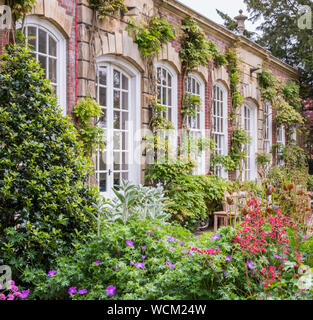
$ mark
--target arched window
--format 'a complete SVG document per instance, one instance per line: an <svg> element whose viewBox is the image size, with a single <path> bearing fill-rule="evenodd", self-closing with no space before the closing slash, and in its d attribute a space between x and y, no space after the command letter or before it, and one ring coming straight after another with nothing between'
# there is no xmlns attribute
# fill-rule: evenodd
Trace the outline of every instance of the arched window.
<svg viewBox="0 0 313 320"><path fill-rule="evenodd" d="M104 151L98 150L96 160L96 175L100 193L104 194L108 197L113 196L112 189L120 186L122 180L128 180L135 184L140 183L140 166L141 160L140 149L137 144L140 144L140 138L136 140L136 135L140 130L140 73L128 63L112 57L108 57L98 60L97 71L97 98L102 110L102 116L97 124L105 130L106 143Z"/></svg>
<svg viewBox="0 0 313 320"><path fill-rule="evenodd" d="M160 62L156 64L157 93L158 103L165 107L165 110L163 115L167 120L171 121L176 129L177 127L177 75L175 71L166 63L160 63Z"/></svg>
<svg viewBox="0 0 313 320"><path fill-rule="evenodd" d="M243 104L241 111L242 111L241 116L242 129L246 131L247 135L251 137L252 139L251 143L244 146L246 152L246 156L243 161L242 172L242 180L249 180L247 181L253 180L257 177L256 172L256 165L255 160L256 162L257 144L257 107L251 102L247 102Z"/></svg>
<svg viewBox="0 0 313 320"><path fill-rule="evenodd" d="M264 105L264 129L263 133L264 137L263 141L264 141L263 149L265 153L269 153L271 152L272 142L272 110L271 106L269 102L266 102Z"/></svg>
<svg viewBox="0 0 313 320"><path fill-rule="evenodd" d="M193 117L188 116L186 120L186 124L189 131L189 135L192 139L195 145L195 151L191 153L191 157L196 160L197 167L193 171L194 174L205 174L205 152L202 152L197 149L198 144L196 143L200 139L205 137L205 105L204 107L205 96L204 92L205 86L202 80L195 74L190 74L187 78L186 89L186 93L199 97L201 101L200 108L196 112L195 116Z"/></svg>
<svg viewBox="0 0 313 320"><path fill-rule="evenodd" d="M282 159L282 152L281 148L285 146L286 143L285 138L285 130L283 126L277 126L276 131L276 143L280 146L277 153L277 157L276 162L277 160L277 165L283 165L284 163Z"/></svg>
<svg viewBox="0 0 313 320"><path fill-rule="evenodd" d="M46 78L50 79L52 85L55 89L56 94L58 98L58 102L62 109L64 114L66 114L66 40L57 28L49 22L34 16L27 16L25 20L25 25L24 32L28 43L31 47L35 59L40 62L41 66L44 70Z"/></svg>
<svg viewBox="0 0 313 320"><path fill-rule="evenodd" d="M178 118L177 111L177 74L174 70L168 63L164 62L158 62L155 67L156 75L157 94L157 98L158 104L164 107L163 117L172 123L174 129L163 131L158 132L158 136L168 142L168 146L163 155L163 150L158 150L158 161L165 161L172 156L174 158L176 154L177 142L177 122Z"/></svg>
<svg viewBox="0 0 313 320"><path fill-rule="evenodd" d="M213 126L212 124L213 130L213 138L216 145L215 150L215 155L228 155L228 113L227 100L228 102L227 92L226 88L220 83L216 83L213 87L213 105L212 116ZM221 165L217 165L214 170L214 173L221 177L227 178L227 173Z"/></svg>

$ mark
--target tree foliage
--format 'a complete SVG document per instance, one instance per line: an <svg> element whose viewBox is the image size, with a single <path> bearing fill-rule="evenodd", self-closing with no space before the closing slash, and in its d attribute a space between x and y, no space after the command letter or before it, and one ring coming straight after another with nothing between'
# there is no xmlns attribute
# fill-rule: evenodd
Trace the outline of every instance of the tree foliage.
<svg viewBox="0 0 313 320"><path fill-rule="evenodd" d="M91 231L93 227L93 222L90 215L94 210L93 205L97 198L94 190L86 186L86 182L92 170L92 165L88 159L84 157L82 148L77 139L77 133L73 125L68 118L64 117L61 110L58 106L56 97L38 62L33 59L30 51L21 44L14 44L5 46L5 53L1 56L0 71L0 264L8 264L13 268L13 272L19 277L25 266L47 268L54 260L58 256L73 248L73 242L83 233Z"/></svg>

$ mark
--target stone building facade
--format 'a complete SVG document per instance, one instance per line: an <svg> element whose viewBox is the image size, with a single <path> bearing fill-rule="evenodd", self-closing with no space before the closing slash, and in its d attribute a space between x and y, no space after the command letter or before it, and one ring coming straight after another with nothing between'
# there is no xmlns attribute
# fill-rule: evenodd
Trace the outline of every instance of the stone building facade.
<svg viewBox="0 0 313 320"><path fill-rule="evenodd" d="M175 0L124 0L129 10L125 16L114 15L98 21L99 31L93 32L95 13L90 8L87 0L37 0L37 5L26 19L26 26L29 33L36 33L38 38L37 47L37 59L46 62L47 77L51 76L56 87L60 104L66 114L71 117L72 110L78 99L89 95L98 100L105 113L101 123L107 130L108 137L111 141L107 146L105 153L95 156L96 170L95 182L99 185L101 191L110 194L109 189L123 177L137 183L143 182L146 159L142 139L149 127L149 111L147 99L148 87L147 73L136 43L126 29L130 15L139 22L146 15L156 11L179 30L183 19L190 17L194 18L206 34L209 40L214 42L223 54L228 48L234 48L239 57L241 76L241 91L245 100L242 107L242 121L247 124L247 129L253 138L249 151L250 163L248 178L252 180L256 178L255 154L266 151L276 142L285 143L283 128L276 128L275 121L270 108L262 103L257 81L257 71L251 73L251 69L266 67L285 81L299 79L297 70L275 58L266 50L243 36L231 32ZM229 76L225 67L215 68L212 62L206 67L202 67L190 76L190 92L200 96L202 103L202 108L194 125L195 132L205 130L216 139L221 155L229 152L231 136L231 122L229 118L231 103ZM182 66L179 58L180 38L178 37L166 45L155 64L155 68L164 75L163 96L164 102L176 130L181 129L182 79ZM207 174L209 170L209 154L204 154L200 159L197 173ZM218 173L226 178L232 177L222 170ZM125 123L128 119L132 124L132 128L126 128ZM40 49L40 42L45 42L44 49ZM214 121L221 126L213 128Z"/></svg>

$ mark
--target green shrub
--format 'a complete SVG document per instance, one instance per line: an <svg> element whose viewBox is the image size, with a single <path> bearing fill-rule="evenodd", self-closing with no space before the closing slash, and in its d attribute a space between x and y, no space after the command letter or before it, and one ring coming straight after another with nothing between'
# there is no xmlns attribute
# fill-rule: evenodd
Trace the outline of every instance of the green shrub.
<svg viewBox="0 0 313 320"><path fill-rule="evenodd" d="M73 299L108 299L106 288L111 285L115 285L118 299L147 299L151 297L155 298L163 294L158 291L159 284L154 281L159 273L170 273L172 269L165 262L176 263L181 260L182 250L188 250L187 244L194 240L193 235L180 226L169 224L162 225L162 221L141 220L136 216L132 216L127 224L117 223L112 223L103 228L99 237L93 234L87 244L82 244L73 256L60 257L53 268L57 273L52 277L47 276L48 269L39 271L29 268L25 271L25 276L29 282L35 283L36 288L32 294L32 298L49 299L69 299L68 288L73 286L79 289L87 288L88 296L73 295ZM136 267L137 262L144 263L144 269ZM132 241L134 247L127 245L126 241ZM101 261L100 265L94 262Z"/></svg>
<svg viewBox="0 0 313 320"><path fill-rule="evenodd" d="M309 191L313 192L313 175L309 175L308 177L307 186L308 191Z"/></svg>
<svg viewBox="0 0 313 320"><path fill-rule="evenodd" d="M94 210L93 205L97 199L95 190L87 187L86 182L92 170L92 164L85 158L74 127L67 117L63 117L55 96L38 63L33 59L29 50L21 44L5 46L5 53L1 56L0 71L0 140L2 144L0 148L0 264L6 264L12 266L14 278L18 278L25 266L47 267L59 256L73 249L73 242L78 239L80 235L92 231L94 224L90 215Z"/></svg>

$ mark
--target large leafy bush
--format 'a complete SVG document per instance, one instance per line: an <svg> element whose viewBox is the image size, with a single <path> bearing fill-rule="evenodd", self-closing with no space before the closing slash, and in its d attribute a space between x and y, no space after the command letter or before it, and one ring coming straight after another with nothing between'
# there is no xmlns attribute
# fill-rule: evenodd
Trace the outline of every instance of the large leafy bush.
<svg viewBox="0 0 313 320"><path fill-rule="evenodd" d="M180 161L170 163L150 165L147 169L147 180L155 184L159 183L164 186L165 191L165 195L169 200L168 212L171 214L171 220L176 221L191 230L193 230L207 223L213 212L222 208L222 202L224 198L224 193L228 186L224 180L214 176L196 176L189 174L194 165L188 162Z"/></svg>
<svg viewBox="0 0 313 320"><path fill-rule="evenodd" d="M13 274L16 279L26 266L46 267L58 257L73 248L73 243L79 236L92 230L93 226L90 213L94 211L93 204L96 200L96 192L85 185L92 168L91 163L85 158L80 144L77 139L75 128L68 118L63 117L55 96L39 65L32 57L30 51L21 44L14 44L5 46L5 53L1 56L0 71L0 253L0 264L9 264L13 269Z"/></svg>

